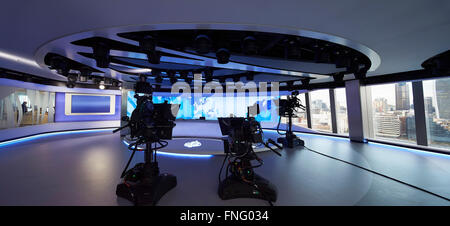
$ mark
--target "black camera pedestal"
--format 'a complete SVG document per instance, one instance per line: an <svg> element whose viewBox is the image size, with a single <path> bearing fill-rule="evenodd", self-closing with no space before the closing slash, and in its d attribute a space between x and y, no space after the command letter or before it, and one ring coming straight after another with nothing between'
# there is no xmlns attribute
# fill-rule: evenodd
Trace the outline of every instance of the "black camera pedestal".
<svg viewBox="0 0 450 226"><path fill-rule="evenodd" d="M296 147L297 146L304 146L304 141L299 138L293 133L292 128L292 119L294 115L292 110L290 110L287 112L288 120L288 127L286 131L285 137L281 137L277 139L277 142L283 144L283 147L292 148Z"/></svg>
<svg viewBox="0 0 450 226"><path fill-rule="evenodd" d="M287 137L281 137L277 139L277 142L282 144L284 146L282 147L293 148L299 146L304 146L304 141L299 138L294 134L293 133L289 134L287 133L285 136Z"/></svg>
<svg viewBox="0 0 450 226"><path fill-rule="evenodd" d="M155 151L150 148L152 144L147 143L145 153L145 163L139 163L125 173L123 182L117 185L116 191L116 195L132 202L137 206L150 205L156 205L160 198L177 185L177 180L175 176L170 174L160 174L158 164L153 155Z"/></svg>
<svg viewBox="0 0 450 226"><path fill-rule="evenodd" d="M239 198L253 198L265 200L271 202L276 202L277 198L277 191L275 186L270 182L264 178L254 173L254 186L251 185L245 182L233 175L229 176L220 183L218 191L219 197L224 200Z"/></svg>

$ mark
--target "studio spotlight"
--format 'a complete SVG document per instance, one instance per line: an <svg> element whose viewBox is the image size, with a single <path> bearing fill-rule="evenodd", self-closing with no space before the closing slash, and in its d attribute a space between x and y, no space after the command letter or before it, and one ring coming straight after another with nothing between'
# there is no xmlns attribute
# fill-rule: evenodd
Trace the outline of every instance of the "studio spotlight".
<svg viewBox="0 0 450 226"><path fill-rule="evenodd" d="M79 81L82 82L87 82L87 81L91 75L92 73L92 71L87 68L84 68L80 69Z"/></svg>
<svg viewBox="0 0 450 226"><path fill-rule="evenodd" d="M196 52L199 54L205 54L209 53L212 45L211 43L211 39L206 35L200 34L195 39L195 44Z"/></svg>
<svg viewBox="0 0 450 226"><path fill-rule="evenodd" d="M74 88L75 86L76 85L72 82L67 82L66 86L69 88Z"/></svg>
<svg viewBox="0 0 450 226"><path fill-rule="evenodd" d="M93 79L93 83L98 86L101 84L102 80L102 79L98 77L94 77Z"/></svg>
<svg viewBox="0 0 450 226"><path fill-rule="evenodd" d="M148 60L149 63L154 64L159 64L160 62L160 55L156 50L156 39L155 39L150 35L145 35L139 42L139 46L142 52L146 53Z"/></svg>
<svg viewBox="0 0 450 226"><path fill-rule="evenodd" d="M69 74L67 77L68 81L72 83L75 83L78 79L78 75L74 74Z"/></svg>
<svg viewBox="0 0 450 226"><path fill-rule="evenodd" d="M104 80L104 84L107 85L111 85L113 80L111 79L113 78L106 78L105 76Z"/></svg>
<svg viewBox="0 0 450 226"><path fill-rule="evenodd" d="M217 62L220 64L227 64L229 62L230 54L228 50L229 49L223 48L221 48L217 50L216 54Z"/></svg>
<svg viewBox="0 0 450 226"><path fill-rule="evenodd" d="M258 50L258 47L256 42L256 38L252 36L248 36L244 38L242 42L242 49L244 54L249 55L253 55L257 54Z"/></svg>
<svg viewBox="0 0 450 226"><path fill-rule="evenodd" d="M93 48L93 58L95 59L97 67L103 68L107 68L109 66L110 60L110 50L109 46L105 43L101 42L97 42L92 48Z"/></svg>
<svg viewBox="0 0 450 226"><path fill-rule="evenodd" d="M105 82L103 80L99 80L99 87L98 85L99 89L103 89L101 90L105 89Z"/></svg>

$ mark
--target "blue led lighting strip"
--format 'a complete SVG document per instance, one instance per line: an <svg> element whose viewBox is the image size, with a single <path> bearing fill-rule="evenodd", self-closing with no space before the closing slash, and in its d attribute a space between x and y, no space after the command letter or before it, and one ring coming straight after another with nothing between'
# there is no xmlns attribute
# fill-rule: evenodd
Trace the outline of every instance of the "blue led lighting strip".
<svg viewBox="0 0 450 226"><path fill-rule="evenodd" d="M370 141L369 143L368 141L368 145L378 146L383 148L395 150L404 151L425 156L428 156L437 157L450 159L450 155L448 154L433 152L429 151L425 151L418 149L404 147L386 144L375 142Z"/></svg>
<svg viewBox="0 0 450 226"><path fill-rule="evenodd" d="M395 150L404 151L425 156L429 156L436 157L446 158L450 159L450 153L448 154L434 152L411 148L404 147L393 145L385 144L377 142L373 142L371 141L366 143L369 145L376 146L388 149ZM349 138L345 138L333 136L329 136L320 134L307 133L299 132L295 132L293 133L300 136L298 137L305 136L310 136L314 137L315 136L322 137L335 140L351 142ZM264 132L272 133L276 133L277 132L271 129L264 129L263 128Z"/></svg>
<svg viewBox="0 0 450 226"><path fill-rule="evenodd" d="M157 151L157 154L161 154L167 156L181 157L196 158L209 158L213 156L214 155L204 154L192 154L174 153L161 151ZM123 139L123 142L128 148L129 144L129 143L124 140ZM139 148L138 148L138 150L143 150Z"/></svg>
<svg viewBox="0 0 450 226"><path fill-rule="evenodd" d="M115 128L110 128L108 129L96 129L78 130L68 131L52 132L41 134L33 135L21 138L11 140L2 142L0 142L0 148L6 146L37 139L42 138L60 135L73 134L89 133L96 132L112 131Z"/></svg>
<svg viewBox="0 0 450 226"><path fill-rule="evenodd" d="M350 141L349 138L339 137L335 136L331 136L319 134L310 133L300 132L293 131L293 132L295 135L306 136L310 136L317 137L317 136L329 139L337 140L342 141ZM264 133L277 133L276 129L263 129ZM283 130L282 132L284 133L285 131Z"/></svg>

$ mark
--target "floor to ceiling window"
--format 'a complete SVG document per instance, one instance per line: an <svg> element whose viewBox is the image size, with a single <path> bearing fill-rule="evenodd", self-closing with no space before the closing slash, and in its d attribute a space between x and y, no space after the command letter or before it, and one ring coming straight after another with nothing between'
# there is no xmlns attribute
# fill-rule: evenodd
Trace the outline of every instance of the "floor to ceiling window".
<svg viewBox="0 0 450 226"><path fill-rule="evenodd" d="M368 104L368 122L370 125L369 137L372 138L384 140L390 140L398 142L416 143L415 121L414 114L413 101L412 86L411 82L400 82L398 83L366 86L367 100Z"/></svg>
<svg viewBox="0 0 450 226"><path fill-rule="evenodd" d="M330 102L329 89L323 89L309 92L310 96L310 107L311 117L312 129L319 131L328 132L332 132Z"/></svg>
<svg viewBox="0 0 450 226"><path fill-rule="evenodd" d="M445 79L440 79L423 81L424 99L426 122L428 145L433 147L444 148L450 148L450 78L443 78Z"/></svg>
<svg viewBox="0 0 450 226"><path fill-rule="evenodd" d="M348 121L347 108L346 95L345 88L338 88L334 90L335 94L335 99L336 115L336 119L337 133L339 134L343 134L345 135L349 133Z"/></svg>

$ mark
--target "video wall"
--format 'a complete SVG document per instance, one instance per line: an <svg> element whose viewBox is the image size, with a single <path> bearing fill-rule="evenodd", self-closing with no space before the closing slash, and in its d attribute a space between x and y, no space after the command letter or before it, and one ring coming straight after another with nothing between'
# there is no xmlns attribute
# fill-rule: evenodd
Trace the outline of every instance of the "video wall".
<svg viewBox="0 0 450 226"><path fill-rule="evenodd" d="M215 120L219 117L247 117L247 107L258 103L260 106L260 113L255 119L261 122L278 122L278 116L274 102L278 97L266 96L244 96L226 97L210 95L208 96L194 96L194 94L186 95L181 94L177 95L166 93L155 93L152 98L154 103L162 103L166 101L171 104L180 104L180 108L176 117L178 119L198 119L203 116L207 120ZM135 92L130 90L127 94L127 114L129 117L136 106L136 99L134 98Z"/></svg>

